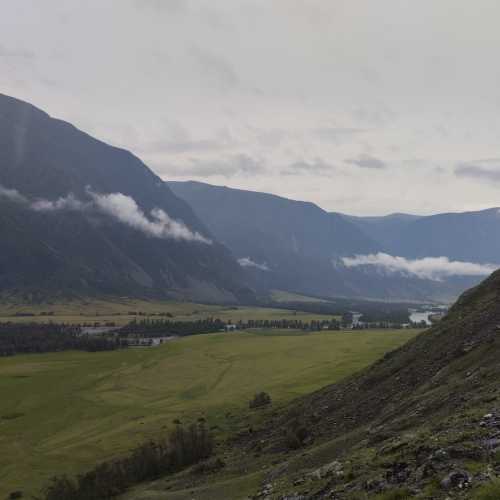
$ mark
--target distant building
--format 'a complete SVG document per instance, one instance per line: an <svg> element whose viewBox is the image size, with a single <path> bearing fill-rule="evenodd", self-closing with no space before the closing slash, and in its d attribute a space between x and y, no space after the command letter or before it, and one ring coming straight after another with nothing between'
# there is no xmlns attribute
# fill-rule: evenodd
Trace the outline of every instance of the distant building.
<svg viewBox="0 0 500 500"><path fill-rule="evenodd" d="M362 325L362 323L360 320L362 314L357 312L351 312L352 317L351 328L355 328Z"/></svg>

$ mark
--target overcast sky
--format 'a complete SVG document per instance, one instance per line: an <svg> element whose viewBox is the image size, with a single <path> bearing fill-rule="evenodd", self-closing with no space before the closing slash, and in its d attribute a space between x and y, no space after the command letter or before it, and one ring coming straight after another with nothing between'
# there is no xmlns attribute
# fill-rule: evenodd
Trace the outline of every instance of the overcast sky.
<svg viewBox="0 0 500 500"><path fill-rule="evenodd" d="M192 179L313 201L325 209L355 214L374 215L400 211L426 214L435 212L479 209L500 205L500 67L498 63L500 4L497 0L179 0L0 0L0 92L22 98L106 141L132 150L165 180Z"/></svg>

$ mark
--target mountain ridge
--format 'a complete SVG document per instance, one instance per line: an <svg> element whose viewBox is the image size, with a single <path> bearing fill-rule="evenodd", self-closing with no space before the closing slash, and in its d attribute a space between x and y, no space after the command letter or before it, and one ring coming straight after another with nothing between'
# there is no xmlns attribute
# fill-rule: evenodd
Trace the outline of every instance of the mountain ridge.
<svg viewBox="0 0 500 500"><path fill-rule="evenodd" d="M62 289L85 294L103 293L166 296L211 301L236 301L239 294L249 298L254 293L246 286L244 274L229 251L218 242L208 245L144 232L164 223L149 216L155 209L169 217L169 228L184 227L213 239L204 225L185 202L174 195L168 188L143 162L126 150L107 145L63 121L55 119L32 105L0 94L0 184L4 191L0 199L0 227L5 234L15 235L0 258L0 290L37 290L45 293ZM75 207L93 202L89 189L103 197L115 193L115 198L103 198L100 202L115 203L104 210L56 209L58 200L64 208L71 196ZM45 204L46 210L32 209L37 202ZM181 226L175 226L176 221L181 221Z"/></svg>

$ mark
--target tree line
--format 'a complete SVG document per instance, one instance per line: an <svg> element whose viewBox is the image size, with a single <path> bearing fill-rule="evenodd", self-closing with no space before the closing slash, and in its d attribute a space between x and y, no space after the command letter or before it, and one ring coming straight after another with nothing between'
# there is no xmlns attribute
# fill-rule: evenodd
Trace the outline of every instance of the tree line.
<svg viewBox="0 0 500 500"><path fill-rule="evenodd" d="M92 352L112 350L125 347L125 343L117 338L82 334L80 327L58 324L38 324L32 323L22 324L10 323L0 323L0 356L12 356L18 354L55 352L69 350L79 350Z"/></svg>
<svg viewBox="0 0 500 500"><path fill-rule="evenodd" d="M148 337L171 336L177 336L181 337L186 336L219 332L225 328L226 323L220 319L208 318L206 319L191 321L179 321L160 319L152 319L134 320L120 329L118 333L120 337L139 336Z"/></svg>
<svg viewBox="0 0 500 500"><path fill-rule="evenodd" d="M209 457L213 453L214 442L204 422L199 422L186 428L178 424L167 438L145 443L135 449L127 456L100 464L88 472L73 479L66 476L55 477L43 491L38 500L106 500L121 494L128 488L141 482L153 480L170 473L176 472Z"/></svg>

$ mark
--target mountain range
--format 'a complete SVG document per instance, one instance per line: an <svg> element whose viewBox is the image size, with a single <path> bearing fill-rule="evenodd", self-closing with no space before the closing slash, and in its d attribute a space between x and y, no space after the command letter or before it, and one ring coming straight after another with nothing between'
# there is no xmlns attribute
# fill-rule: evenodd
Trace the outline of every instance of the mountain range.
<svg viewBox="0 0 500 500"><path fill-rule="evenodd" d="M423 216L396 214L383 217L356 217L326 211L312 203L287 199L279 196L193 182L164 182L131 152L104 143L25 102L0 94L0 229L4 235L0 259L0 294L36 299L61 294L151 296L211 302L254 302L276 289L323 297L350 297L388 300L449 301L494 269L500 249L498 210ZM431 257L463 261L455 263L427 260Z"/></svg>
<svg viewBox="0 0 500 500"><path fill-rule="evenodd" d="M330 213L311 203L291 200L277 196L196 182L168 182L171 189L191 206L210 230L260 282L272 287L321 296L353 296L369 298L431 300L452 300L462 291L476 283L495 266L483 265L497 262L500 254L500 240L498 230L500 219L497 208L478 212L442 214L427 217L407 214L396 214L380 217L356 217L338 213ZM353 263L344 259L357 255L372 256L372 265L361 265L363 261ZM459 264L430 260L418 261L429 257L459 260ZM469 274L467 263L480 265L479 275Z"/></svg>

